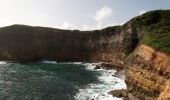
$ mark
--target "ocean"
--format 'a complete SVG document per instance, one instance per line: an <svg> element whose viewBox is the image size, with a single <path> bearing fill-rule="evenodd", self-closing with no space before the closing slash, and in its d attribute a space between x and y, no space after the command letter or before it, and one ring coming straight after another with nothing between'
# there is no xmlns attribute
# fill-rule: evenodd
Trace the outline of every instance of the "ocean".
<svg viewBox="0 0 170 100"><path fill-rule="evenodd" d="M25 64L15 63L0 62L0 100L93 100L91 99L98 100L120 100L123 98L113 98L110 94L109 96L108 92L115 89L122 89L126 88L126 84L124 82L124 74L123 72L121 77L115 77L116 70L114 70L94 69L96 63L84 63L80 62L74 63L59 63L52 61L40 61L42 62Z"/></svg>

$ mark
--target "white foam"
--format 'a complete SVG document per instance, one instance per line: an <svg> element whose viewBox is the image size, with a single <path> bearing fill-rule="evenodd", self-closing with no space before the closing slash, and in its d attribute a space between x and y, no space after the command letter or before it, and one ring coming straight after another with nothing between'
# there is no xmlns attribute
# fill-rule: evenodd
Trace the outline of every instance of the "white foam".
<svg viewBox="0 0 170 100"><path fill-rule="evenodd" d="M106 70L100 69L94 70L94 67L98 64L96 63L84 63L86 64L82 64L87 66L86 68L87 70L91 70L96 71L101 73L101 76L98 77L98 79L100 82L96 84L95 83L87 84L89 85L84 88L80 89L79 88L79 92L75 97L76 100L92 100L90 99L97 100L122 100L122 98L118 98L114 97L113 99L112 95L108 94L108 92L112 91L110 90L122 89L126 89L126 85L124 81L124 79L119 78L112 76L114 75L116 71L114 70Z"/></svg>
<svg viewBox="0 0 170 100"><path fill-rule="evenodd" d="M8 62L4 61L0 61L0 65L6 64Z"/></svg>
<svg viewBox="0 0 170 100"><path fill-rule="evenodd" d="M77 64L78 65L83 63L81 62L62 62L52 61L46 60L42 60L37 63L41 63L54 64Z"/></svg>
<svg viewBox="0 0 170 100"><path fill-rule="evenodd" d="M84 66L88 66L85 68L88 70L94 70L94 69L96 66L97 65L101 63L83 63ZM100 70L100 69L99 68L99 70Z"/></svg>
<svg viewBox="0 0 170 100"><path fill-rule="evenodd" d="M57 62L55 61L43 60L38 63L40 63L53 64L57 64Z"/></svg>
<svg viewBox="0 0 170 100"><path fill-rule="evenodd" d="M59 64L74 64L79 65L83 63L81 62L63 62Z"/></svg>

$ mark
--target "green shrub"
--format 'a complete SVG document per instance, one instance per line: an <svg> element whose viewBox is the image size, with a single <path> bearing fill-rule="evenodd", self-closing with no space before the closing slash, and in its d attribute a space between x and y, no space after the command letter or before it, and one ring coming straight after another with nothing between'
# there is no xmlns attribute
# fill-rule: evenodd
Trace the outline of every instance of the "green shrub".
<svg viewBox="0 0 170 100"><path fill-rule="evenodd" d="M142 41L142 42L158 50L165 52L170 53L170 10L155 10L157 11L152 11L145 14L141 16L137 17L134 19L133 20L133 26L135 27L139 27L143 29L145 34L144 33L144 37Z"/></svg>

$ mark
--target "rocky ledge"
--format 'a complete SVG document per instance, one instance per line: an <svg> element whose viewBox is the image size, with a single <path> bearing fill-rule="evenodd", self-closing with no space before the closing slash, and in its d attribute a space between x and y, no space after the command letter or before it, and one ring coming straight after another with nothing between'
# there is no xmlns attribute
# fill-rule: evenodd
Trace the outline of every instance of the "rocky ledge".
<svg viewBox="0 0 170 100"><path fill-rule="evenodd" d="M117 71L120 71L124 69L124 65L119 63L115 64L117 63L105 63L107 62L103 63L97 64L95 68L93 69L101 69L112 70L113 69Z"/></svg>

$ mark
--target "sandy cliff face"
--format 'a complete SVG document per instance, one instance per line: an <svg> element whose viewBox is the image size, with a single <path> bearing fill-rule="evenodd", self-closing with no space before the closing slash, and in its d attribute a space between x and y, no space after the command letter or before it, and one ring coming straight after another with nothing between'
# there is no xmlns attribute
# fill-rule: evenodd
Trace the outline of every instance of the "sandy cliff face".
<svg viewBox="0 0 170 100"><path fill-rule="evenodd" d="M159 100L169 100L170 95L170 87L169 83L170 81L170 56L164 53L160 52L159 52L144 44L141 44L141 45L137 47L135 51L128 57L128 60L126 64L126 82L128 89L131 93L137 97L142 100L146 100L149 99L154 100L159 98ZM169 99L167 99L168 97Z"/></svg>
<svg viewBox="0 0 170 100"><path fill-rule="evenodd" d="M161 93L158 99L159 100L170 100L170 81L168 81L165 87L165 88Z"/></svg>

